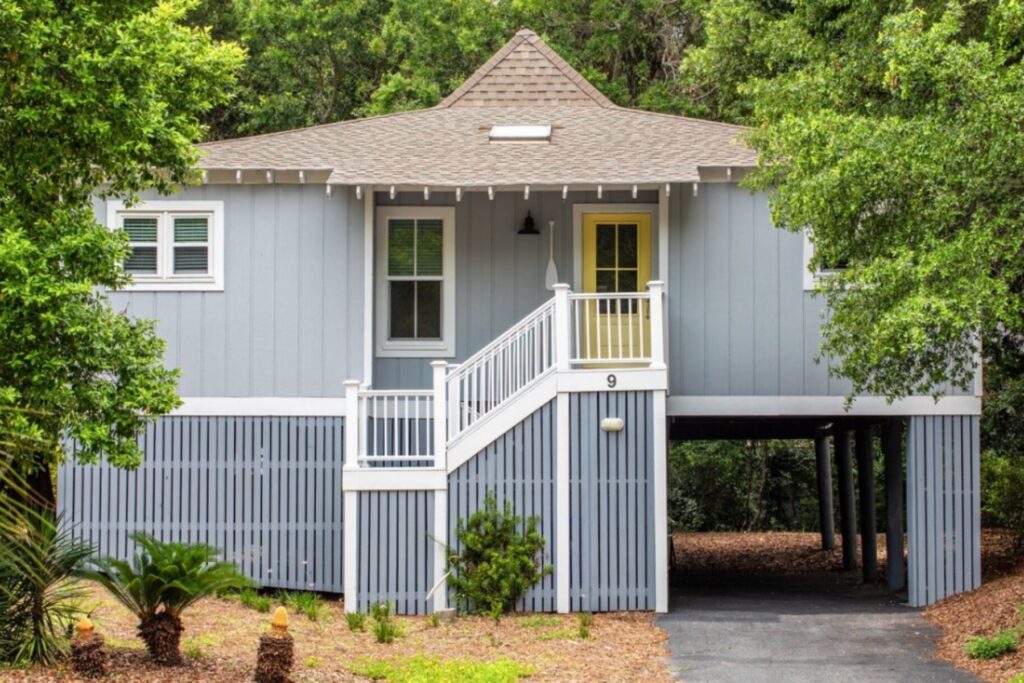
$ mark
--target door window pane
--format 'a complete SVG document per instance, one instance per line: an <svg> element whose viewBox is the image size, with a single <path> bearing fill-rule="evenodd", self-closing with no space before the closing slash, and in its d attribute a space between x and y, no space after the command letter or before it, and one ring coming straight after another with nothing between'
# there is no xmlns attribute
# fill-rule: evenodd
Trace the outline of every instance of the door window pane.
<svg viewBox="0 0 1024 683"><path fill-rule="evenodd" d="M421 281L416 283L417 319L416 337L420 339L441 339L441 316L442 310L441 299L442 283L438 281Z"/></svg>
<svg viewBox="0 0 1024 683"><path fill-rule="evenodd" d="M598 224L596 227L596 267L601 268L614 268L616 265L616 226L609 224Z"/></svg>
<svg viewBox="0 0 1024 683"><path fill-rule="evenodd" d="M390 321L389 330L391 339L410 339L415 338L415 289L416 283L412 281L395 281L390 283Z"/></svg>
<svg viewBox="0 0 1024 683"><path fill-rule="evenodd" d="M637 286L637 270L620 270L618 274L618 292L634 292L638 291Z"/></svg>
<svg viewBox="0 0 1024 683"><path fill-rule="evenodd" d="M624 224L618 226L618 259L617 266L620 268L637 268L638 239L638 230L636 224Z"/></svg>
<svg viewBox="0 0 1024 683"><path fill-rule="evenodd" d="M608 293L617 291L616 284L616 272L613 270L599 270L596 274L596 291L600 293Z"/></svg>

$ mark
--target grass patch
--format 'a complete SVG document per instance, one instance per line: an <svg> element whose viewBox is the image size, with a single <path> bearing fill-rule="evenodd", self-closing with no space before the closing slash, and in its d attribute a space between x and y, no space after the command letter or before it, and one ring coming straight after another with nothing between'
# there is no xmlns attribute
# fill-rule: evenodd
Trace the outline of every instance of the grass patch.
<svg viewBox="0 0 1024 683"><path fill-rule="evenodd" d="M237 593L237 600L244 606L262 613L269 613L272 603L268 596L264 595L253 589L243 589Z"/></svg>
<svg viewBox="0 0 1024 683"><path fill-rule="evenodd" d="M136 650L144 649L144 645L141 640L133 639L124 639L104 634L104 641L106 646L114 648Z"/></svg>
<svg viewBox="0 0 1024 683"><path fill-rule="evenodd" d="M581 639L589 639L591 635L591 629L594 624L594 618L593 614L584 612L578 615L578 634Z"/></svg>
<svg viewBox="0 0 1024 683"><path fill-rule="evenodd" d="M311 657L307 657L304 661L304 665L308 668L312 669L316 669L320 667L322 663L321 659L312 655Z"/></svg>
<svg viewBox="0 0 1024 683"><path fill-rule="evenodd" d="M993 659L1009 652L1016 651L1018 644L1018 637L1016 631L1009 630L998 633L994 636L979 636L971 638L965 646L965 653L973 659Z"/></svg>
<svg viewBox="0 0 1024 683"><path fill-rule="evenodd" d="M346 622L350 631L355 632L365 632L366 628L366 615L358 612L346 612L344 615Z"/></svg>
<svg viewBox="0 0 1024 683"><path fill-rule="evenodd" d="M276 595L277 601L283 606L299 613L303 614L311 621L319 621L326 615L325 606L320 595L316 593L297 591L293 592L281 590Z"/></svg>
<svg viewBox="0 0 1024 683"><path fill-rule="evenodd" d="M538 634L538 639L543 641L562 640L574 640L580 638L579 634L576 630L568 629L558 629L551 631L543 632Z"/></svg>
<svg viewBox="0 0 1024 683"><path fill-rule="evenodd" d="M438 628L440 624L441 620L440 618L440 614L436 613L431 613L428 620L429 625L434 628Z"/></svg>
<svg viewBox="0 0 1024 683"><path fill-rule="evenodd" d="M531 668L509 659L501 659L488 662L480 662L465 660L446 660L420 655L408 658L391 660L361 660L350 668L354 674L377 680L381 680L393 683L510 683L532 674Z"/></svg>
<svg viewBox="0 0 1024 683"><path fill-rule="evenodd" d="M402 631L400 626L394 619L392 612L392 605L388 602L380 602L371 606L370 612L374 622L372 627L375 636L378 643L389 644L402 635Z"/></svg>
<svg viewBox="0 0 1024 683"><path fill-rule="evenodd" d="M185 657L191 659L197 660L205 658L209 656L208 648L220 645L223 641L223 637L213 634L202 634L197 636L185 639L182 643L182 650Z"/></svg>
<svg viewBox="0 0 1024 683"><path fill-rule="evenodd" d="M530 615L517 620L517 623L523 627L536 629L558 627L561 623L561 619L557 617L544 615Z"/></svg>

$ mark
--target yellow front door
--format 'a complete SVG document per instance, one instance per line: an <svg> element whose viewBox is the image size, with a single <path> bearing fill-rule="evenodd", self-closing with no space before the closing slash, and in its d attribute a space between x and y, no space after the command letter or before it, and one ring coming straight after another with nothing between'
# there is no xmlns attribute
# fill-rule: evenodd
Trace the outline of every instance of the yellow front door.
<svg viewBox="0 0 1024 683"><path fill-rule="evenodd" d="M649 213L608 213L604 214L584 214L582 230L582 289L584 293L606 294L611 296L584 301L582 320L577 322L580 338L580 357L605 363L650 357L649 310L646 300L615 298L614 294L646 291L646 284L650 279L651 243L651 219Z"/></svg>

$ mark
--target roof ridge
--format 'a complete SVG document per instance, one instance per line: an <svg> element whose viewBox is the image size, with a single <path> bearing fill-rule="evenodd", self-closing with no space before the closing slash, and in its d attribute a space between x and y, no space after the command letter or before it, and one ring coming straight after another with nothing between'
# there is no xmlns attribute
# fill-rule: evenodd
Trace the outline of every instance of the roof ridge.
<svg viewBox="0 0 1024 683"><path fill-rule="evenodd" d="M567 62L535 32L525 27L520 30L457 88L440 102L435 108L449 108L470 92L517 48L524 43L528 44L551 64L555 69L584 95L600 106L608 107L615 105Z"/></svg>

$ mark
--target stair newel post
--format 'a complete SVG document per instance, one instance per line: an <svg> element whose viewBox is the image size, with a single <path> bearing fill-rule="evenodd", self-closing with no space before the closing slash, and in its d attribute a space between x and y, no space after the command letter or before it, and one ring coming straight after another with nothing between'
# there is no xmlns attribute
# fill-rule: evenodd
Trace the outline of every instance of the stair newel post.
<svg viewBox="0 0 1024 683"><path fill-rule="evenodd" d="M665 368L664 333L664 281L652 281L647 283L649 294L650 334L651 352L651 368Z"/></svg>
<svg viewBox="0 0 1024 683"><path fill-rule="evenodd" d="M434 462L436 467L447 469L447 429L446 425L448 412L447 403L447 376L448 362L441 360L437 360L430 363L433 370L433 414Z"/></svg>
<svg viewBox="0 0 1024 683"><path fill-rule="evenodd" d="M359 380L346 380L344 384L345 388L345 411L346 421L344 433L345 444L345 467L353 468L359 466L358 455L360 439L361 417L359 413L359 396L360 384Z"/></svg>
<svg viewBox="0 0 1024 683"><path fill-rule="evenodd" d="M554 319L554 332L555 366L558 372L570 370L570 341L571 337L570 322L571 317L570 313L569 284L559 283L554 285L554 298L555 302Z"/></svg>

